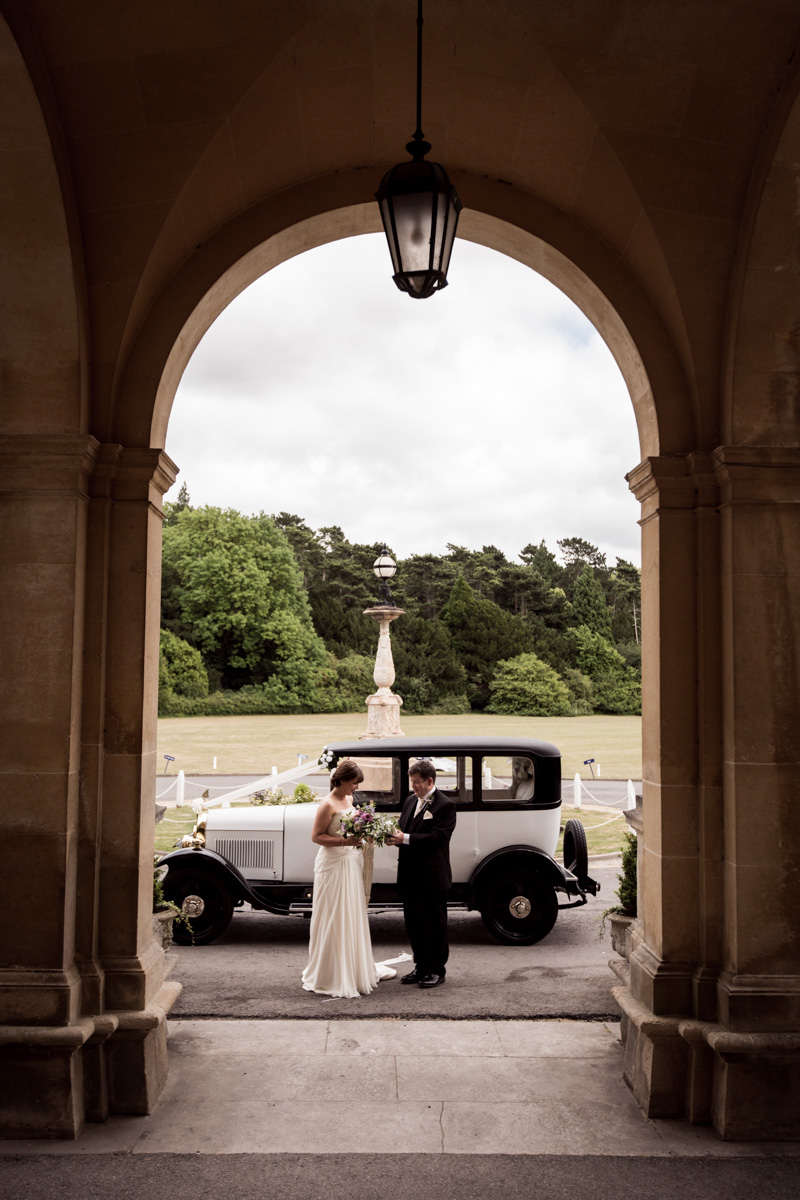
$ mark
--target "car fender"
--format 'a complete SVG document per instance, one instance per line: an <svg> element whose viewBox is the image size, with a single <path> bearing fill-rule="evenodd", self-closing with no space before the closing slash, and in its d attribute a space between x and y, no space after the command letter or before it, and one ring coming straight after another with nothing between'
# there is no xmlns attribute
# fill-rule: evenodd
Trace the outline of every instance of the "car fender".
<svg viewBox="0 0 800 1200"><path fill-rule="evenodd" d="M225 881L235 901L246 901L260 908L264 905L254 893L241 873L230 861L215 851L204 848L187 847L177 849L163 856L158 862L158 867L186 866L212 874Z"/></svg>
<svg viewBox="0 0 800 1200"><path fill-rule="evenodd" d="M468 882L468 886L473 905L477 908L477 900L481 887L488 879L503 869L504 864L508 864L513 860L517 862L524 861L525 865L541 876L555 888L564 889L569 894L580 894L580 889L577 879L545 851L529 845L520 844L500 848L492 852L475 867Z"/></svg>

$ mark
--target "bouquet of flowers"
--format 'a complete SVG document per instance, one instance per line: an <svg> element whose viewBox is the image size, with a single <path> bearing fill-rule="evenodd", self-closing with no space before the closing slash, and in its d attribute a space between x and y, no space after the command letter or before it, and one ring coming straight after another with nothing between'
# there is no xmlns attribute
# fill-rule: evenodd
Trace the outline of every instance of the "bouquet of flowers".
<svg viewBox="0 0 800 1200"><path fill-rule="evenodd" d="M398 821L396 817L382 813L377 813L371 804L367 804L349 813L343 814L341 820L341 827L343 835L360 839L378 846L383 846L388 838L398 830Z"/></svg>

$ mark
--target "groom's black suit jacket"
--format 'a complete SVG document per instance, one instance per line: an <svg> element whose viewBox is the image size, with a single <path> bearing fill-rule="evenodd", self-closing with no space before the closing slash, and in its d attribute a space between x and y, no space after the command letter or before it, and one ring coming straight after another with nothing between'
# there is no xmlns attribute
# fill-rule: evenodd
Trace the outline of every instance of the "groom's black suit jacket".
<svg viewBox="0 0 800 1200"><path fill-rule="evenodd" d="M399 846L398 873L398 888L401 892L414 889L447 890L453 885L449 855L449 842L456 823L456 804L436 788L425 808L415 819L414 815L418 797L412 792L404 803L399 823L401 831L410 835L409 845Z"/></svg>

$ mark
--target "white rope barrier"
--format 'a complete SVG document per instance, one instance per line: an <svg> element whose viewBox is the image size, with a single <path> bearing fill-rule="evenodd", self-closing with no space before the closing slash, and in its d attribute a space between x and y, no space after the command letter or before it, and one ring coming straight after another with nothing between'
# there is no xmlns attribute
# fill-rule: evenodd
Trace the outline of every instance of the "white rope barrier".
<svg viewBox="0 0 800 1200"><path fill-rule="evenodd" d="M602 807L612 807L620 803L619 799L608 801L595 796L586 786L581 779L580 774L576 771L573 782L573 808L580 808L582 801L582 793L586 794L594 803ZM626 792L624 806L620 811L629 811L636 807L636 798L634 786L630 778L626 785Z"/></svg>
<svg viewBox="0 0 800 1200"><path fill-rule="evenodd" d="M600 823L590 826L589 828L591 833L617 820L624 815L624 812L621 810L615 814L615 815Z"/></svg>

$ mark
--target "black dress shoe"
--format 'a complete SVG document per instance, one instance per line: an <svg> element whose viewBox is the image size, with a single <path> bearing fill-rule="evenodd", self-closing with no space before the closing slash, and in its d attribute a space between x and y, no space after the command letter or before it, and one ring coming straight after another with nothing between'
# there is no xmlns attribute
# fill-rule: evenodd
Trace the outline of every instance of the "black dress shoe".
<svg viewBox="0 0 800 1200"><path fill-rule="evenodd" d="M445 975L433 974L429 974L419 978L419 987L425 989L433 988L445 983L446 978Z"/></svg>
<svg viewBox="0 0 800 1200"><path fill-rule="evenodd" d="M415 967L412 971L401 978L401 984L418 984L423 977Z"/></svg>

